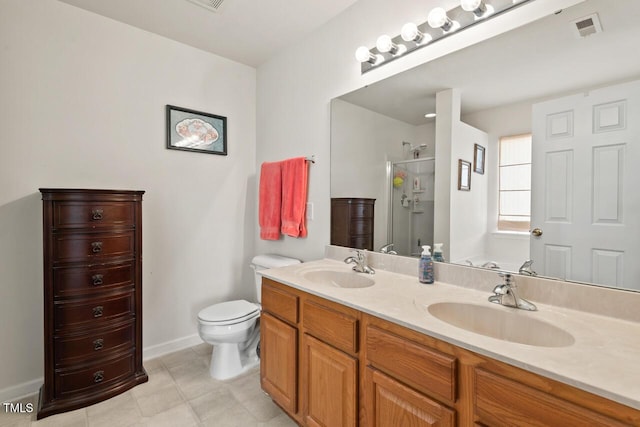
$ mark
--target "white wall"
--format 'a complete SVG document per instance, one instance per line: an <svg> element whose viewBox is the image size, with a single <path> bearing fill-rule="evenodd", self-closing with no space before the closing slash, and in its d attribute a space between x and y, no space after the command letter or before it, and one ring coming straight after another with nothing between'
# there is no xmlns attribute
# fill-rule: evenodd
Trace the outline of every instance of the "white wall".
<svg viewBox="0 0 640 427"><path fill-rule="evenodd" d="M488 145L485 153L486 157L485 172L488 187L487 208L487 236L485 250L482 259L496 261L503 268L515 266L516 270L529 256L529 234L505 232L497 232L498 198L498 172L499 150L499 138L503 136L517 135L531 132L531 121L533 100L521 103L498 107L469 114L463 116L464 122L488 133Z"/></svg>
<svg viewBox="0 0 640 427"><path fill-rule="evenodd" d="M409 0L391 3L386 0L360 0L351 7L308 37L300 39L297 43L258 68L257 83L257 163L301 155L316 154L316 164L311 166L310 175L309 202L314 204L315 219L308 223L309 237L302 239L284 238L278 241L261 241L256 235L256 251L294 255L304 260L322 258L325 245L329 242L330 218L330 99L464 47L507 31L580 1L576 0L538 0L487 22L445 39L361 76L359 64L354 60L354 51L360 45L373 46L379 34L397 35L407 21L424 22L430 9L435 6L454 7L458 2L454 0Z"/></svg>
<svg viewBox="0 0 640 427"><path fill-rule="evenodd" d="M107 188L146 190L143 203L144 347L153 351L168 341L197 338L196 315L203 306L233 297L247 297L254 294L253 279L248 264L254 252L256 198L255 163L255 69L204 52L53 0L2 0L0 8L0 122L3 133L0 143L0 344L0 401L37 390L43 372L42 223L39 187ZM228 116L228 157L165 149L165 103Z"/></svg>

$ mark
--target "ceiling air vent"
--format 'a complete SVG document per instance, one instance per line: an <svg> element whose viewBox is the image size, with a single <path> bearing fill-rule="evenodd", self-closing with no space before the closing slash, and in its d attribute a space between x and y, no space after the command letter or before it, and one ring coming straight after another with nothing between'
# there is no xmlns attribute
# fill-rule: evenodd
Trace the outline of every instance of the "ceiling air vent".
<svg viewBox="0 0 640 427"><path fill-rule="evenodd" d="M581 18L572 22L573 26L575 32L578 37L583 38L603 31L597 13L594 14L587 16Z"/></svg>
<svg viewBox="0 0 640 427"><path fill-rule="evenodd" d="M224 0L187 0L192 3L200 6L215 13L220 13L223 8L223 5L227 2Z"/></svg>

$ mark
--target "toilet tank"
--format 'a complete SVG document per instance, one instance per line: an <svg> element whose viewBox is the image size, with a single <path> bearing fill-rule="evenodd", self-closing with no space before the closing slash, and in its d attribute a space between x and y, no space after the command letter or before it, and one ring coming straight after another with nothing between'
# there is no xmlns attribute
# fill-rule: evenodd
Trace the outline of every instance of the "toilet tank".
<svg viewBox="0 0 640 427"><path fill-rule="evenodd" d="M264 254L262 255L257 255L252 259L251 266L254 270L255 281L257 294L257 301L261 303L261 292L262 276L257 273L261 270L282 267L301 263L301 260L274 254Z"/></svg>

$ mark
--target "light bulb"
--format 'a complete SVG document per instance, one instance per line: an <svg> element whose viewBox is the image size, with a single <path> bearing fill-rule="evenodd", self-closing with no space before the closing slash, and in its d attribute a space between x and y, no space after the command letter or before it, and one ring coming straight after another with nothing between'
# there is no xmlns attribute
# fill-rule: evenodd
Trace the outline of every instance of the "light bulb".
<svg viewBox="0 0 640 427"><path fill-rule="evenodd" d="M384 53L388 52L395 55L398 51L398 47L392 40L388 35L382 35L377 39L376 46L380 52Z"/></svg>
<svg viewBox="0 0 640 427"><path fill-rule="evenodd" d="M372 63L370 64L375 64L376 60L376 57L370 51L366 46L361 46L356 49L355 56L358 61L362 63L367 62Z"/></svg>
<svg viewBox="0 0 640 427"><path fill-rule="evenodd" d="M446 12L442 7L438 7L431 10L428 16L428 24L433 28L441 28L444 32L449 31L453 25L453 21L448 17Z"/></svg>
<svg viewBox="0 0 640 427"><path fill-rule="evenodd" d="M484 16L487 10L487 6L483 0L461 0L461 6L463 10L474 13L474 14L478 19Z"/></svg>
<svg viewBox="0 0 640 427"><path fill-rule="evenodd" d="M420 43L423 38L423 33L419 31L417 25L413 23L407 23L402 27L401 32L401 36L403 40L408 42L413 41L416 43Z"/></svg>

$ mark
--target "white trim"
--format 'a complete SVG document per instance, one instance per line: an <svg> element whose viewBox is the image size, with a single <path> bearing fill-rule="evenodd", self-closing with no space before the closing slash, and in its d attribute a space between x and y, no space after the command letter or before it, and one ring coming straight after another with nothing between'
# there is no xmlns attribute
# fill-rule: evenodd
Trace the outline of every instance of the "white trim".
<svg viewBox="0 0 640 427"><path fill-rule="evenodd" d="M166 354L181 350L203 343L203 342L198 333L193 335L187 336L163 343L143 348L143 360L146 361L162 356Z"/></svg>
<svg viewBox="0 0 640 427"><path fill-rule="evenodd" d="M186 337L147 347L143 349L143 360L147 361L164 355L200 344L203 342L197 333ZM40 378L2 389L0 389L0 402L14 402L25 397L38 393L40 387L44 381L44 377Z"/></svg>
<svg viewBox="0 0 640 427"><path fill-rule="evenodd" d="M0 391L0 402L14 402L25 397L30 396L39 392L39 387L44 383L44 378L40 376L40 378L5 388Z"/></svg>

